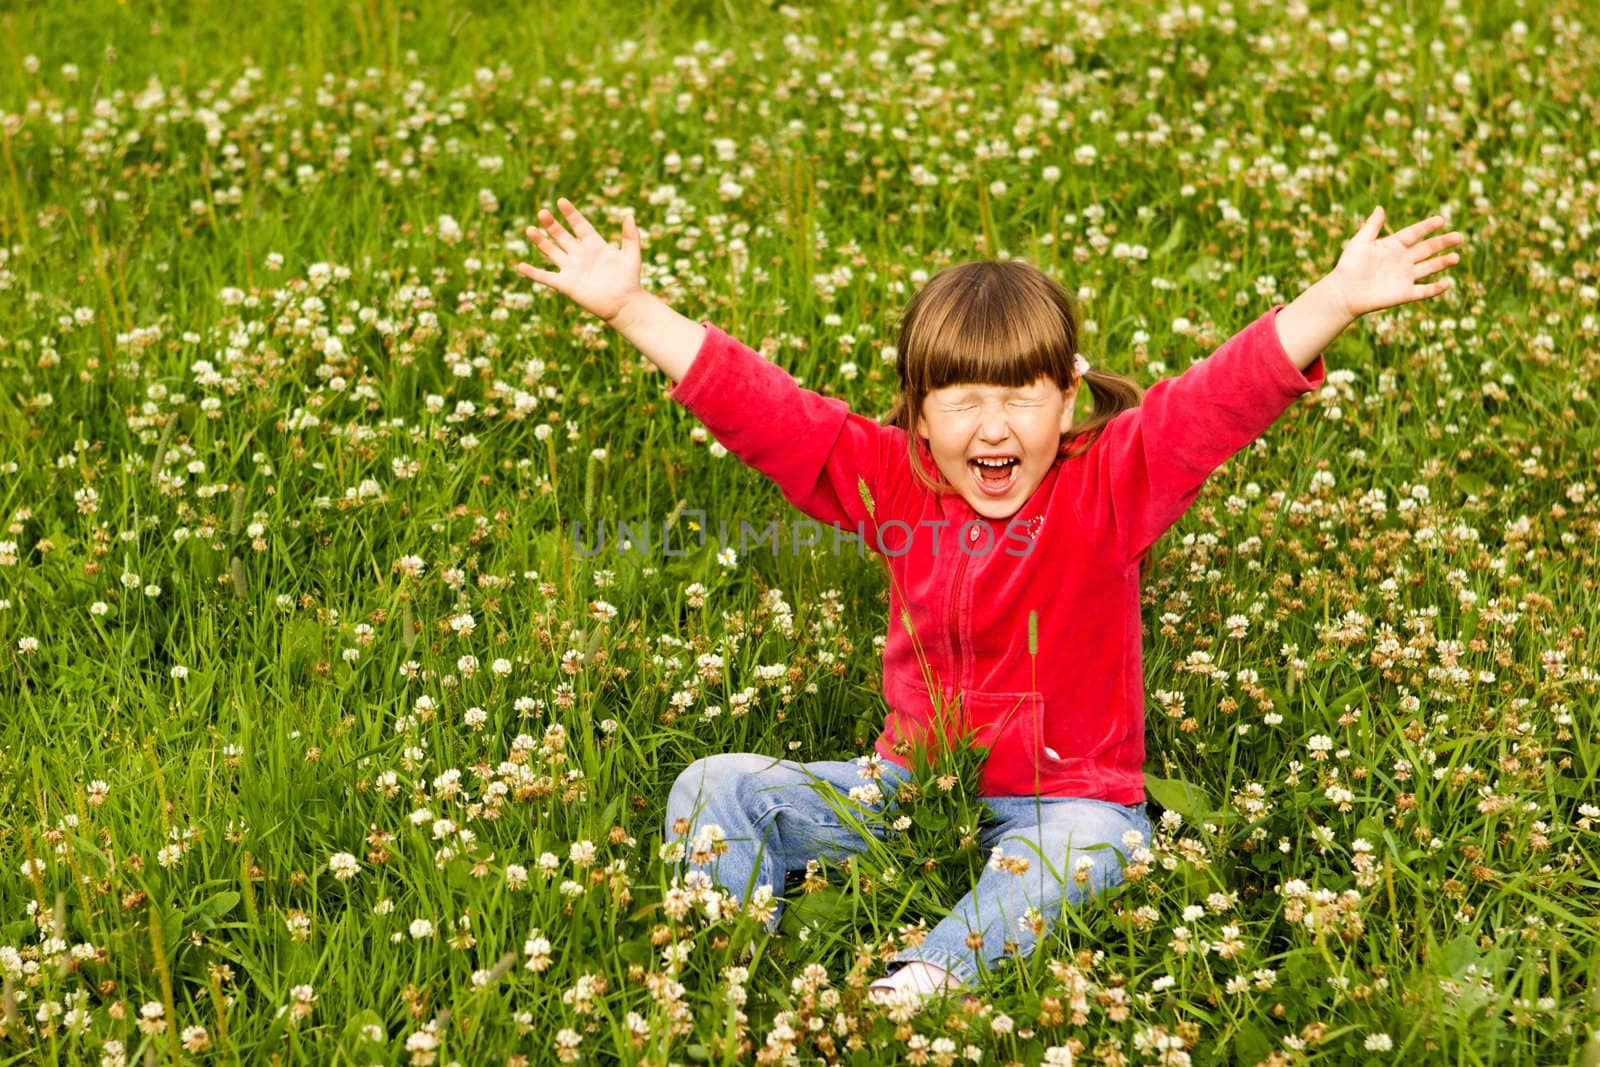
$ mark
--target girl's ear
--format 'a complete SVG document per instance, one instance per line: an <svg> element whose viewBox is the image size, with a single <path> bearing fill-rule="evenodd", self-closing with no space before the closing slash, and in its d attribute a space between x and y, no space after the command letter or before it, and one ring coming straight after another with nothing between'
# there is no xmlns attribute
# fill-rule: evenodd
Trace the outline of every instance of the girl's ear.
<svg viewBox="0 0 1600 1067"><path fill-rule="evenodd" d="M1062 390L1063 406L1060 423L1060 432L1065 435L1073 424L1075 413L1075 404L1082 378L1080 378L1071 388Z"/></svg>

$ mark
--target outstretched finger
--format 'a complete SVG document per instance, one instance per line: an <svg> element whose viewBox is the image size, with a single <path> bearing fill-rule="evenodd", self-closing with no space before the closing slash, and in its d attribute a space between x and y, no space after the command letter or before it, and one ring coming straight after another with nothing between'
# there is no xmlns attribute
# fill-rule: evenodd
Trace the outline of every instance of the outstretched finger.
<svg viewBox="0 0 1600 1067"><path fill-rule="evenodd" d="M564 253L572 251L576 243L574 237L556 220L554 215L547 209L541 208L538 213L538 221L551 241Z"/></svg>
<svg viewBox="0 0 1600 1067"><path fill-rule="evenodd" d="M1357 234L1357 239L1376 240L1384 220L1384 209L1379 205L1367 219Z"/></svg>
<svg viewBox="0 0 1600 1067"><path fill-rule="evenodd" d="M1440 227L1446 225L1445 219L1440 216L1435 216L1414 224L1403 229L1395 235L1404 247L1410 247L1423 237Z"/></svg>
<svg viewBox="0 0 1600 1067"><path fill-rule="evenodd" d="M557 284L558 274L537 268L524 262L519 262L515 268L517 273L543 285L553 290L560 291Z"/></svg>
<svg viewBox="0 0 1600 1067"><path fill-rule="evenodd" d="M1407 302L1412 302L1434 298L1448 291L1454 284L1452 279L1446 278L1439 281L1414 287L1412 295Z"/></svg>
<svg viewBox="0 0 1600 1067"><path fill-rule="evenodd" d="M1460 261L1460 255L1454 252L1422 261L1413 266L1413 279L1415 280L1423 278L1438 271L1454 265Z"/></svg>
<svg viewBox="0 0 1600 1067"><path fill-rule="evenodd" d="M1425 257L1432 256L1447 249L1463 243L1465 239L1461 232L1453 232L1447 234L1439 235L1413 246L1411 251L1419 257Z"/></svg>
<svg viewBox="0 0 1600 1067"><path fill-rule="evenodd" d="M567 258L567 253L546 230L531 225L526 230L527 235L537 248L552 262L559 266L565 266Z"/></svg>
<svg viewBox="0 0 1600 1067"><path fill-rule="evenodd" d="M561 197L558 201L558 207L562 212L571 228L574 235L580 241L599 236L595 229L572 202Z"/></svg>
<svg viewBox="0 0 1600 1067"><path fill-rule="evenodd" d="M630 214L624 218L622 230L622 243L624 251L628 253L634 261L639 261L642 255L640 234L634 215Z"/></svg>

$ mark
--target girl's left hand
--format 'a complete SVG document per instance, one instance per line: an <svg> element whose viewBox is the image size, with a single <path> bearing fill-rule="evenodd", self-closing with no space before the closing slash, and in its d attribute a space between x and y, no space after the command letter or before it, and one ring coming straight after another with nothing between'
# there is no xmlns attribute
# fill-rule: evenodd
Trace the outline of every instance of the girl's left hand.
<svg viewBox="0 0 1600 1067"><path fill-rule="evenodd" d="M1465 241L1460 232L1450 232L1424 240L1427 234L1447 224L1440 215L1421 221L1386 237L1378 237L1385 217L1380 205L1346 246L1332 274L1352 319L1369 312L1438 296L1453 284L1448 278L1421 285L1419 281L1460 261L1459 253L1438 254Z"/></svg>

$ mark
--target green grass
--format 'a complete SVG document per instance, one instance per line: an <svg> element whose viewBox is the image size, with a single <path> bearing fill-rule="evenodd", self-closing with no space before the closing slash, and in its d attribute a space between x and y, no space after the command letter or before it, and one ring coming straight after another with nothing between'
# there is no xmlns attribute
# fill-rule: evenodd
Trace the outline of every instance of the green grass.
<svg viewBox="0 0 1600 1067"><path fill-rule="evenodd" d="M1080 1063L1597 1062L1600 757L1596 707L1600 330L1594 257L1596 32L1585 4L1470 3L1457 12L1342 2L1299 16L1268 6L1005 4L403 6L376 1L240 12L218 4L32 6L0 14L0 851L0 1062L142 1062L549 1063L568 1029L584 1062L716 1063L799 1062L1040 1062L1070 1044ZM777 936L747 918L665 915L660 815L676 772L711 752L750 751L815 760L864 754L883 722L877 675L888 594L879 568L850 554L757 550L721 567L714 541L679 558L576 554L569 523L653 520L695 507L762 525L795 517L773 487L705 443L638 353L511 272L527 220L569 195L609 234L631 208L645 231L647 284L688 315L721 324L805 381L877 416L890 407L896 315L928 272L982 254L1028 257L1078 295L1093 363L1149 382L1175 372L1324 273L1375 202L1398 222L1444 210L1470 241L1448 296L1367 319L1331 347L1329 384L1221 470L1156 551L1144 590L1150 770L1173 808L1146 870L1061 922L1024 965L985 980L976 1005L938 1004L903 1022L862 1001L883 949L960 897L975 861L948 830L973 803L970 786L921 802L918 826L798 892ZM525 967L534 929L552 942L548 969ZM435 817L472 831L439 855ZM348 882L328 868L337 852L360 861ZM693 946L673 969L661 952L674 939Z"/></svg>

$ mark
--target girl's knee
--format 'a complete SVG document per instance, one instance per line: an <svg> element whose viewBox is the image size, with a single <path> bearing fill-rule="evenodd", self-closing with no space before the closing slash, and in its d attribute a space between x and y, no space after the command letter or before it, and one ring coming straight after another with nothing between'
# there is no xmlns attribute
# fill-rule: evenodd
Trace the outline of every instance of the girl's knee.
<svg viewBox="0 0 1600 1067"><path fill-rule="evenodd" d="M720 753L695 760L679 774L670 791L667 806L669 820L674 817L693 817L694 813L713 797L732 795L739 783L773 762L772 758L748 753Z"/></svg>
<svg viewBox="0 0 1600 1067"><path fill-rule="evenodd" d="M1050 821L1044 828L1043 836L1054 846L1053 850L1059 855L1068 852L1081 853L1087 850L1106 853L1115 858L1126 857L1134 848L1148 846L1149 836L1141 819L1133 812L1124 813L1114 805L1088 802L1073 807L1065 817Z"/></svg>
<svg viewBox="0 0 1600 1067"><path fill-rule="evenodd" d="M1047 821L1033 833L1014 833L1002 838L1001 845L1007 855L1016 854L1042 865L1041 877L1058 879L1070 893L1075 888L1082 892L1096 893L1121 882L1124 863L1128 862L1135 848L1148 845L1148 837L1132 817L1125 818L1107 807L1074 805L1070 816Z"/></svg>
<svg viewBox="0 0 1600 1067"><path fill-rule="evenodd" d="M1068 856L1065 885L1071 896L1081 899L1096 895L1121 883L1124 878L1122 857L1109 846L1092 850L1074 849Z"/></svg>

